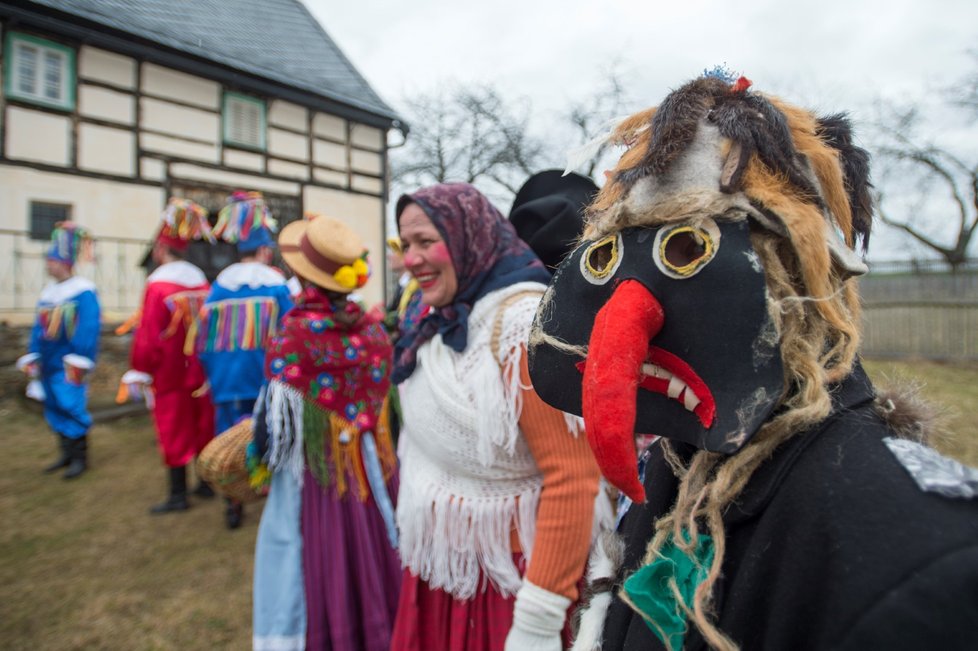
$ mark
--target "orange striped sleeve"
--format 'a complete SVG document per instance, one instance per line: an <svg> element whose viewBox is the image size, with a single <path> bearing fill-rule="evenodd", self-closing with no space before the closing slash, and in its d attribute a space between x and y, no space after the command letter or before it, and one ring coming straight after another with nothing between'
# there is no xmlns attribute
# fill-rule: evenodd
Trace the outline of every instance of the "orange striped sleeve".
<svg viewBox="0 0 978 651"><path fill-rule="evenodd" d="M599 488L600 473L584 434L573 435L569 433L562 413L544 403L532 388L524 350L521 361L520 373L523 387L523 406L519 424L538 467L543 475L543 485L538 510L534 548L525 578L539 587L575 600L578 595L578 582L583 574L590 546L595 501Z"/></svg>

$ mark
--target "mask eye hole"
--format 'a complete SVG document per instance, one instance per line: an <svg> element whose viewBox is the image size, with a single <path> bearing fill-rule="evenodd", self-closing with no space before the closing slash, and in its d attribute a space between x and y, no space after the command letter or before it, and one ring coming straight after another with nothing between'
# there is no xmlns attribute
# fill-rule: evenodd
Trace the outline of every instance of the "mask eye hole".
<svg viewBox="0 0 978 651"><path fill-rule="evenodd" d="M693 276L712 260L718 248L720 236L719 230L713 220L704 220L696 225L684 224L664 228L657 234L654 246L654 256L656 264L663 273L672 278L681 279Z"/></svg>
<svg viewBox="0 0 978 651"><path fill-rule="evenodd" d="M581 258L581 272L584 278L593 284L601 285L607 282L614 274L620 264L623 248L620 236L616 235L611 235L595 242L586 249Z"/></svg>

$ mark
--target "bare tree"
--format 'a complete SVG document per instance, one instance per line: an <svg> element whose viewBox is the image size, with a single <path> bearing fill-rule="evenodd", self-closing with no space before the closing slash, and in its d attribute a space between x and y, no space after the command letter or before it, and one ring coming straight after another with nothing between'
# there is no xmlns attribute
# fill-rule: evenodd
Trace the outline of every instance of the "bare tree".
<svg viewBox="0 0 978 651"><path fill-rule="evenodd" d="M628 111L628 98L620 67L620 61L614 61L607 68L604 79L596 92L590 95L588 100L574 103L568 115L569 120L578 136L579 144L584 145L597 136L602 129L607 127L610 121L623 117ZM599 165L608 151L609 143L603 143L591 152L588 159L579 170L584 175L594 178Z"/></svg>
<svg viewBox="0 0 978 651"><path fill-rule="evenodd" d="M883 178L876 195L878 214L883 222L905 233L912 239L938 255L955 270L969 259L969 250L978 226L978 154L969 162L945 145L940 145L919 135L921 116L916 108L899 108L879 107L883 116L875 125L881 139L874 152L882 165ZM934 212L938 203L942 206L939 213Z"/></svg>
<svg viewBox="0 0 978 651"><path fill-rule="evenodd" d="M493 198L515 194L526 177L537 170L543 151L542 143L530 135L527 128L530 107L528 103L508 103L492 85L444 87L438 91L409 98L403 102L412 131L405 146L392 152L393 181L403 187L410 188L443 182L460 181L474 184Z"/></svg>
<svg viewBox="0 0 978 651"><path fill-rule="evenodd" d="M968 52L974 63L974 67L970 74L964 76L956 83L946 90L946 94L953 105L963 108L971 114L972 120L978 120L978 48Z"/></svg>

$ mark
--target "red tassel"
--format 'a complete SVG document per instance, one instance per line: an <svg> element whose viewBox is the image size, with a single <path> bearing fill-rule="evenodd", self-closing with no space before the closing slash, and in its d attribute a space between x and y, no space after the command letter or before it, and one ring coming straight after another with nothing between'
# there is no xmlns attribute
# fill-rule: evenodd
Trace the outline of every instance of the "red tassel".
<svg viewBox="0 0 978 651"><path fill-rule="evenodd" d="M742 93L748 90L748 88L752 85L752 81L744 76L740 76L737 80L732 87L731 91L734 93Z"/></svg>

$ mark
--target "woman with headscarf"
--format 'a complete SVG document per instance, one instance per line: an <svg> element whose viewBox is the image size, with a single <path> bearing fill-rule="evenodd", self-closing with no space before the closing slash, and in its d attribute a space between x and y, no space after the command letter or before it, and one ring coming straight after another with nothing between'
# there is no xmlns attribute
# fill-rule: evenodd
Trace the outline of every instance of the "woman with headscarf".
<svg viewBox="0 0 978 651"><path fill-rule="evenodd" d="M599 495L599 474L577 420L545 405L534 392L527 373L526 344L531 323L550 275L495 207L474 186L458 183L433 186L399 198L396 211L406 267L418 282L427 312L396 343L393 379L399 386L403 417L399 449L402 467L397 517L404 574L392 650L440 649L453 651L560 649L568 609L575 600L596 522L595 504L608 505Z"/></svg>
<svg viewBox="0 0 978 651"><path fill-rule="evenodd" d="M266 384L255 415L255 441L248 454L253 486L270 475L271 486L257 536L254 587L254 648L276 650L385 651L389 648L401 575L397 563L393 505L397 491L396 460L387 425L387 408L391 347L381 322L346 297L366 282L369 272L363 243L352 230L334 218L321 216L288 224L278 236L282 257L303 283L303 290L268 344L265 359Z"/></svg>

